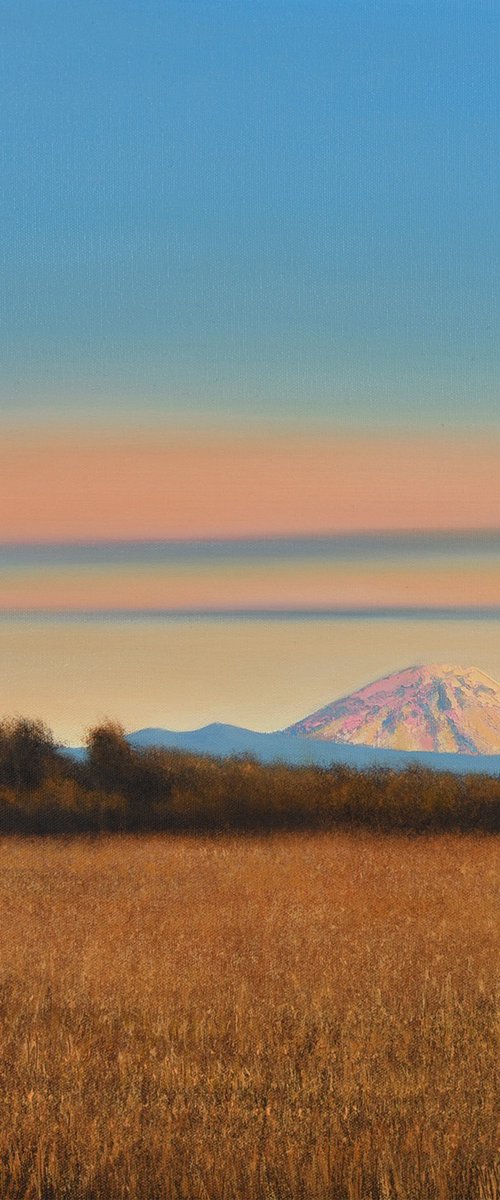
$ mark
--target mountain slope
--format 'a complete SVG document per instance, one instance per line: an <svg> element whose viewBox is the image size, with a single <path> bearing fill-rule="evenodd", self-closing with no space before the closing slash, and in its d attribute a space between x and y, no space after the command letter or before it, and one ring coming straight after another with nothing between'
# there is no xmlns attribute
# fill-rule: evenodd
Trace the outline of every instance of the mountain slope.
<svg viewBox="0 0 500 1200"><path fill-rule="evenodd" d="M335 701L288 728L285 733L306 738L404 751L420 751L469 755L492 755L500 753L500 685L476 668L462 668L446 664L414 666L380 679L345 697Z"/></svg>

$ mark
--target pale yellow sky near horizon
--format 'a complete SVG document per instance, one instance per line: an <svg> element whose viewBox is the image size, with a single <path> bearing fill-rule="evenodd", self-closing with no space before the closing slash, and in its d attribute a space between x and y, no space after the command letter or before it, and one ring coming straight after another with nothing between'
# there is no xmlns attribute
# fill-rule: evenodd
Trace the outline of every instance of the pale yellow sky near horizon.
<svg viewBox="0 0 500 1200"><path fill-rule="evenodd" d="M73 745L81 742L85 728L107 716L120 720L128 731L150 725L186 730L214 721L235 723L258 730L280 729L332 700L380 676L415 663L446 662L475 667L500 680L500 629L497 621L405 619L237 620L113 621L46 621L0 620L0 718L17 714L42 717L52 728L58 738Z"/></svg>

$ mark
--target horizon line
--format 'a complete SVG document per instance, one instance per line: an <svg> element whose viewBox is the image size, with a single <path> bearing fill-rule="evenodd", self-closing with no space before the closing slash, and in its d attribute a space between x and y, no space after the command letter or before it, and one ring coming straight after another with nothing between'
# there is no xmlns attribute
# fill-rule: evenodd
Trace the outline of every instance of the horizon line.
<svg viewBox="0 0 500 1200"><path fill-rule="evenodd" d="M45 539L0 539L0 554L22 559L30 555L41 556L77 554L85 558L121 555L127 550L129 556L163 552L184 555L209 553L218 551L244 555L274 552L283 555L305 554L309 551L318 552L381 549L404 550L408 548L430 551L448 549L459 553L478 546L483 549L500 550L500 526L483 527L452 529L373 529L349 531L283 533L199 536L195 537L136 537Z"/></svg>
<svg viewBox="0 0 500 1200"><path fill-rule="evenodd" d="M12 620L41 621L119 621L222 620L363 620L371 619L416 620L500 620L500 605L490 606L396 606L328 608L242 608L83 608L62 609L50 608L0 608L0 621Z"/></svg>

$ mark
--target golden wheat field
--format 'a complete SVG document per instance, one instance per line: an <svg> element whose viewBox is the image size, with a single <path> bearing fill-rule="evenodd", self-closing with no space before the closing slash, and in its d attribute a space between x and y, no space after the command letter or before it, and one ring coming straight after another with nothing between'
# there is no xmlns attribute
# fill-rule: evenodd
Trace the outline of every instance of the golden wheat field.
<svg viewBox="0 0 500 1200"><path fill-rule="evenodd" d="M344 833L261 837L110 837L92 840L3 840L0 844L0 951L2 1043L0 1054L0 1195L3 1200L312 1200L495 1200L500 1191L495 1161L495 1015L493 978L498 909L494 906L498 847L493 838L444 835L417 839Z"/></svg>

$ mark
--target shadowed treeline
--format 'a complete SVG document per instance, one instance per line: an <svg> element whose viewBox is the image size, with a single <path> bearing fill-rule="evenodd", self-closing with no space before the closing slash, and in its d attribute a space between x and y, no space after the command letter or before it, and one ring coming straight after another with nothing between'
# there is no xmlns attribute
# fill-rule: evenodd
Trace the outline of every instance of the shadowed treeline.
<svg viewBox="0 0 500 1200"><path fill-rule="evenodd" d="M88 731L85 753L79 760L57 745L49 729L41 722L18 718L0 723L0 830L5 832L48 833L176 830L253 830L306 828L313 829L356 826L385 830L453 830L494 832L500 828L500 777L472 775L458 776L412 766L403 772L384 769L361 771L342 765L329 767L262 764L249 757L218 759L165 749L137 749L129 744L120 725L108 721Z"/></svg>

